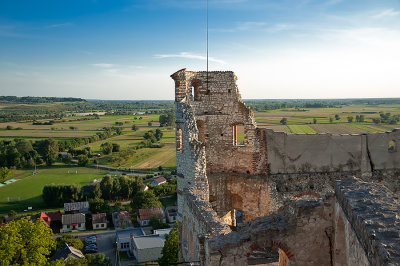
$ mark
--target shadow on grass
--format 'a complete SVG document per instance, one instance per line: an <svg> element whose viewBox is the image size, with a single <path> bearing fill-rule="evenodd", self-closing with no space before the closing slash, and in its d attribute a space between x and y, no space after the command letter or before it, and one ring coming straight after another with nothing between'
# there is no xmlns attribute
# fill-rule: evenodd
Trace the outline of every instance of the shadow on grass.
<svg viewBox="0 0 400 266"><path fill-rule="evenodd" d="M21 213L29 207L32 207L32 211L43 209L47 207L43 201L41 194L40 196L35 197L23 200L19 200L12 199L11 198L9 202L2 202L0 208L0 214L7 214L11 210Z"/></svg>

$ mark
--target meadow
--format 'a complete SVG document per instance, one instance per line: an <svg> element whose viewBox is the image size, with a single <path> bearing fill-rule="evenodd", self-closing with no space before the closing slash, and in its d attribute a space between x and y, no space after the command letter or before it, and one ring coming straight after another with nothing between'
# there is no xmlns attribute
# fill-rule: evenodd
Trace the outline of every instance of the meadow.
<svg viewBox="0 0 400 266"><path fill-rule="evenodd" d="M33 175L33 170L14 170L9 178L19 179L17 182L1 187L0 188L0 215L7 214L11 209L21 213L29 207L32 207L32 211L43 210L48 208L44 202L41 195L44 186L48 184L77 184L82 186L92 183L94 179L99 179L109 172L107 171L83 167L76 167L57 166L38 168L37 173Z"/></svg>

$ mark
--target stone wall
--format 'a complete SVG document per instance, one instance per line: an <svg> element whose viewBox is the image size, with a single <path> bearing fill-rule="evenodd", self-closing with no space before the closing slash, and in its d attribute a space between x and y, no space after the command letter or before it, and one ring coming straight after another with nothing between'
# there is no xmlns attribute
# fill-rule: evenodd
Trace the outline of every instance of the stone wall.
<svg viewBox="0 0 400 266"><path fill-rule="evenodd" d="M175 82L175 100L178 213L180 258L181 262L194 263L205 265L247 265L249 256L258 250L268 248L279 253L279 265L351 265L358 262L362 265L379 265L388 261L388 254L398 256L390 250L386 255L379 253L381 247L371 240L367 225L362 223L363 219L353 201L363 197L364 193L352 195L342 186L355 175L382 187L387 186L395 193L400 193L399 171L400 153L396 148L400 142L400 131L373 134L353 135L309 134L290 134L257 128L252 111L242 102L236 83L236 77L233 72L193 72L182 69L171 76ZM381 219L398 223L398 216L385 212L379 214ZM238 126L244 127L244 144L238 141ZM378 208L389 207L381 203ZM397 231L390 231L393 238ZM242 214L240 225L238 213ZM394 200L394 206L398 206L398 202ZM381 222L376 216L376 223ZM333 195L335 190L337 199Z"/></svg>

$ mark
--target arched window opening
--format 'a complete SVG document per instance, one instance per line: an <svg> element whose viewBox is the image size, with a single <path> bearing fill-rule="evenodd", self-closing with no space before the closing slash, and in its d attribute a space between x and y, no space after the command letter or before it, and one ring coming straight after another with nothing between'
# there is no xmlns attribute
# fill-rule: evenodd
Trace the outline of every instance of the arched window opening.
<svg viewBox="0 0 400 266"><path fill-rule="evenodd" d="M198 130L198 140L204 144L206 143L206 126L205 121L201 120L197 120L196 123Z"/></svg>
<svg viewBox="0 0 400 266"><path fill-rule="evenodd" d="M232 209L231 213L232 221L232 226L237 226L243 224L243 200L241 196L236 194L232 194L231 197L231 205Z"/></svg>
<svg viewBox="0 0 400 266"><path fill-rule="evenodd" d="M337 223L335 233L335 239L334 248L335 246L334 255L335 265L345 265L347 264L346 243L345 230L345 226L343 221L341 217L337 220Z"/></svg>
<svg viewBox="0 0 400 266"><path fill-rule="evenodd" d="M238 123L234 125L233 126L233 145L238 146L244 146L245 144L245 131L244 124L242 123Z"/></svg>
<svg viewBox="0 0 400 266"><path fill-rule="evenodd" d="M391 140L390 142L389 140L388 147L388 151L391 152L395 152L397 151L396 142L395 140Z"/></svg>
<svg viewBox="0 0 400 266"><path fill-rule="evenodd" d="M182 130L179 128L177 128L176 131L176 150L181 152L183 151L182 146Z"/></svg>
<svg viewBox="0 0 400 266"><path fill-rule="evenodd" d="M196 101L200 101L201 99L201 81L199 80L192 80L191 85L192 100Z"/></svg>

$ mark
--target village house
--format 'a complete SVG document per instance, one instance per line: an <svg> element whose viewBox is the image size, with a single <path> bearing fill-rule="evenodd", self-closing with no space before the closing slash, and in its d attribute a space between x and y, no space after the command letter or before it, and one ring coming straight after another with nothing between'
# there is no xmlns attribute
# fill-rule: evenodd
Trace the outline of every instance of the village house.
<svg viewBox="0 0 400 266"><path fill-rule="evenodd" d="M135 257L138 263L153 261L157 261L161 256L161 252L165 242L164 238L159 235L146 235L148 236L134 237L131 240L131 252Z"/></svg>
<svg viewBox="0 0 400 266"><path fill-rule="evenodd" d="M64 203L64 209L65 213L89 213L89 204L86 200L85 202L78 202Z"/></svg>
<svg viewBox="0 0 400 266"><path fill-rule="evenodd" d="M151 208L147 209L139 209L137 220L141 226L145 226L149 225L151 218L155 217L159 219L164 223L166 222L162 208Z"/></svg>
<svg viewBox="0 0 400 266"><path fill-rule="evenodd" d="M101 229L106 229L107 227L107 222L106 213L101 213L97 214L93 214L92 217L92 227L94 230Z"/></svg>
<svg viewBox="0 0 400 266"><path fill-rule="evenodd" d="M164 177L160 177L156 179L151 182L151 185L157 186L168 182L167 181Z"/></svg>
<svg viewBox="0 0 400 266"><path fill-rule="evenodd" d="M45 226L49 228L50 228L51 219L46 213L42 212L41 212L39 213L38 213L31 217L32 221L35 222L39 219L40 219Z"/></svg>
<svg viewBox="0 0 400 266"><path fill-rule="evenodd" d="M142 228L131 228L129 229L117 230L116 233L116 241L117 249L120 251L130 251L131 249L131 239L135 237L145 236L145 233Z"/></svg>
<svg viewBox="0 0 400 266"><path fill-rule="evenodd" d="M63 259L62 263L64 264L68 264L69 260L76 259L80 259L84 258L84 256L80 250L73 248L75 247L70 246L66 243L64 243L64 246L55 253L49 260L49 262L56 261L62 258Z"/></svg>
<svg viewBox="0 0 400 266"><path fill-rule="evenodd" d="M73 232L82 231L86 230L85 221L85 214L81 213L77 213L73 214L68 214L62 215L62 226L63 226L61 230L62 233L67 232Z"/></svg>
<svg viewBox="0 0 400 266"><path fill-rule="evenodd" d="M123 229L133 227L133 226L129 212L125 211L117 211L112 213L112 219L115 229Z"/></svg>
<svg viewBox="0 0 400 266"><path fill-rule="evenodd" d="M165 212L166 218L169 223L171 223L175 222L177 218L177 214L178 208L177 206L169 206L165 208Z"/></svg>

